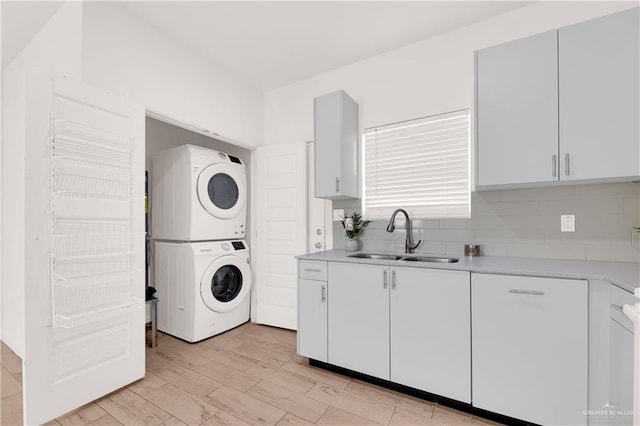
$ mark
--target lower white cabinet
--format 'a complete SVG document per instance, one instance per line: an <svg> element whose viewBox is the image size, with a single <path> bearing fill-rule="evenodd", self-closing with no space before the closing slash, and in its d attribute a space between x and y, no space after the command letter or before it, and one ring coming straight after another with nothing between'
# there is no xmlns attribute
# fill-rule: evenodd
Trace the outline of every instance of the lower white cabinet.
<svg viewBox="0 0 640 426"><path fill-rule="evenodd" d="M300 260L299 265L298 294L298 308L297 349L298 354L323 362L327 362L327 295L328 290L327 281L327 262L321 261Z"/></svg>
<svg viewBox="0 0 640 426"><path fill-rule="evenodd" d="M467 403L471 403L471 341L470 302L470 272L418 268L392 267L390 271L391 275L390 331L391 373L391 381Z"/></svg>
<svg viewBox="0 0 640 426"><path fill-rule="evenodd" d="M328 271L329 292L328 297L328 363L379 378L389 380L389 266L329 262Z"/></svg>
<svg viewBox="0 0 640 426"><path fill-rule="evenodd" d="M298 294L298 350L299 354L318 361L327 362L327 282L303 279L299 279Z"/></svg>
<svg viewBox="0 0 640 426"><path fill-rule="evenodd" d="M471 403L470 276L469 272L406 267L396 267L330 262L328 269L329 294L328 317L329 363L404 385L464 402Z"/></svg>
<svg viewBox="0 0 640 426"><path fill-rule="evenodd" d="M473 405L478 408L534 423L586 425L588 404L588 283L584 280L563 279L474 273L466 271L351 263L310 261L300 261L298 292L298 353L309 358ZM612 376L623 377L616 369Z"/></svg>
<svg viewBox="0 0 640 426"><path fill-rule="evenodd" d="M609 411L609 424L614 424L620 426L632 425L633 421L633 416L631 415L633 408L633 355L634 341L633 326L630 320L624 316L623 312L618 312L616 317L612 316L610 320L610 339L609 343L610 349L609 372L609 404L616 408Z"/></svg>
<svg viewBox="0 0 640 426"><path fill-rule="evenodd" d="M587 281L473 273L471 282L472 320L473 406L539 424L556 424L577 425L586 424L588 362L588 318Z"/></svg>
<svg viewBox="0 0 640 426"><path fill-rule="evenodd" d="M608 376L608 393L606 403L616 408L608 408L608 424L619 426L631 426L633 422L633 389L634 367L633 363L634 357L634 324L623 312L623 306L636 304L637 300L632 293L623 290L614 285L610 284L609 301L609 329L608 353L609 357ZM601 403L595 409L601 409L605 405Z"/></svg>

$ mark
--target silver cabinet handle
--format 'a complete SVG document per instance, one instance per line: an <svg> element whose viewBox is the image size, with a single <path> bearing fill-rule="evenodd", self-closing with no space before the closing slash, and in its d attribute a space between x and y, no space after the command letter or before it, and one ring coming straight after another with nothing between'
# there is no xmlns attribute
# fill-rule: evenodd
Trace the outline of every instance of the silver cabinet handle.
<svg viewBox="0 0 640 426"><path fill-rule="evenodd" d="M568 176L570 175L570 154L568 153L566 153L564 158L565 162L565 175Z"/></svg>
<svg viewBox="0 0 640 426"><path fill-rule="evenodd" d="M388 273L386 269L383 272L383 288L386 289L388 285Z"/></svg>
<svg viewBox="0 0 640 426"><path fill-rule="evenodd" d="M339 193L340 191L340 182L339 178L336 177L335 181L336 183L336 193Z"/></svg>
<svg viewBox="0 0 640 426"><path fill-rule="evenodd" d="M391 273L391 288L394 289L396 288L396 272L394 269Z"/></svg>
<svg viewBox="0 0 640 426"><path fill-rule="evenodd" d="M318 242L314 244L315 248L319 248L318 249L322 248L322 243Z"/></svg>
<svg viewBox="0 0 640 426"><path fill-rule="evenodd" d="M557 156L558 155L554 154L552 156L552 176L555 177L556 177L557 173Z"/></svg>
<svg viewBox="0 0 640 426"><path fill-rule="evenodd" d="M519 294L523 294L540 296L544 295L544 292L541 291L529 290L510 289L509 292L510 293Z"/></svg>
<svg viewBox="0 0 640 426"><path fill-rule="evenodd" d="M322 235L323 230L319 228L317 230L316 228L316 233L318 236Z"/></svg>
<svg viewBox="0 0 640 426"><path fill-rule="evenodd" d="M324 302L326 301L326 285L322 285L321 288L321 301Z"/></svg>
<svg viewBox="0 0 640 426"><path fill-rule="evenodd" d="M321 272L321 270L319 269L305 268L304 271L307 272Z"/></svg>

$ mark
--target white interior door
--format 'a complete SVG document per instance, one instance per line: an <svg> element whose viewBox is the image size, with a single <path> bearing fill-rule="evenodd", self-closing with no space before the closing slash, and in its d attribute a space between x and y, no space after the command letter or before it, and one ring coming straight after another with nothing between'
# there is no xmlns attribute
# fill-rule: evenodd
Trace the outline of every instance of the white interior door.
<svg viewBox="0 0 640 426"><path fill-rule="evenodd" d="M24 419L26 424L41 424L128 384L144 376L144 111L121 98L61 78L54 80L53 86L35 83L27 88L26 157L26 230L25 234L26 280L25 356L23 362Z"/></svg>
<svg viewBox="0 0 640 426"><path fill-rule="evenodd" d="M294 255L305 254L307 242L307 176L306 147L304 143L294 143L259 147L256 151L255 163L257 204L256 213L256 287L257 323L292 329L296 329L297 305L296 301L297 271Z"/></svg>

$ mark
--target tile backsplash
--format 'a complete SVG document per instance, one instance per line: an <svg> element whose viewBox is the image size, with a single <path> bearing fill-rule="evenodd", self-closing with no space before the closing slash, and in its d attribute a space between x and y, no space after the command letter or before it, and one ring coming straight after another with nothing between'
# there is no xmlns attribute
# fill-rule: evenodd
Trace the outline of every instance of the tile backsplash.
<svg viewBox="0 0 640 426"><path fill-rule="evenodd" d="M640 262L640 251L632 246L631 240L632 228L640 225L640 183L603 184L476 192L471 193L471 219L412 219L414 240L423 240L416 253L463 255L465 242L481 244L481 253L485 255L590 260ZM405 236L403 215L396 217L396 230L392 233L385 232L388 220L372 221L361 238L361 249L369 251L384 251L403 252ZM333 208L342 208L348 214L361 209L360 200L333 201ZM346 238L340 222L333 222L334 248L343 249ZM575 232L560 232L560 216L564 214L575 214Z"/></svg>

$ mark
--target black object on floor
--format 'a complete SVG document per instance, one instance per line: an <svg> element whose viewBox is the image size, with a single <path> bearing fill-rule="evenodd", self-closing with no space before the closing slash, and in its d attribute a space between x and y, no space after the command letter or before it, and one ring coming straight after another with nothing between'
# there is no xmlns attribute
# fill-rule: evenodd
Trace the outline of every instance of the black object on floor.
<svg viewBox="0 0 640 426"><path fill-rule="evenodd" d="M155 299L155 297L156 289L153 287L146 287L146 296L145 301L147 301Z"/></svg>

